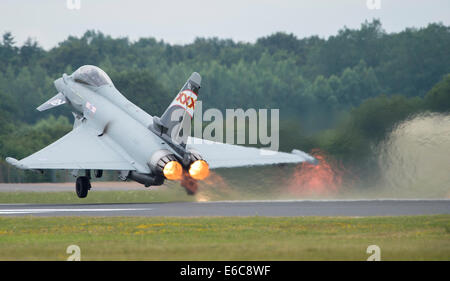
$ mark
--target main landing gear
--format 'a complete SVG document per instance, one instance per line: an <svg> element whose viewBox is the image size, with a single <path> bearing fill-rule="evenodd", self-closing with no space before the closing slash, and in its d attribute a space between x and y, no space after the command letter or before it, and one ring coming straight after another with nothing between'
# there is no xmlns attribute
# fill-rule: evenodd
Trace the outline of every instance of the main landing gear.
<svg viewBox="0 0 450 281"><path fill-rule="evenodd" d="M80 198L84 198L87 196L88 192L91 188L90 180L89 177L85 176L81 176L77 178L76 183L76 192L78 197Z"/></svg>
<svg viewBox="0 0 450 281"><path fill-rule="evenodd" d="M90 170L85 170L85 176L81 176L77 177L76 182L76 193L79 198L83 198L87 197L88 193L88 191L91 189L91 185L90 181L91 177L91 173ZM103 171L104 170L95 170L94 173L95 173L95 177L98 178L102 177Z"/></svg>

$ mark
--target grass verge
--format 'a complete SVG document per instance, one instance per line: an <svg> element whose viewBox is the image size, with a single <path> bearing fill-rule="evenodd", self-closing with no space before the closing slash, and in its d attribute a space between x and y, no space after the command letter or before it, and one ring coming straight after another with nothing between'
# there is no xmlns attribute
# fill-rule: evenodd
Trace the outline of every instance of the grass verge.
<svg viewBox="0 0 450 281"><path fill-rule="evenodd" d="M90 192L86 198L81 199L77 197L75 191L51 192L0 192L0 204L11 203L25 203L48 204L60 204L105 203L134 203L157 202L184 201L194 201L195 197L187 195L185 191L180 188L179 189L163 188L165 189L151 190L140 190L118 191L98 191Z"/></svg>
<svg viewBox="0 0 450 281"><path fill-rule="evenodd" d="M66 248L73 244L81 247L81 260L366 260L370 254L365 253L368 246L374 244L381 247L381 260L450 260L450 215L437 215L432 216L378 217L351 218L347 217L295 217L291 218L251 217L209 217L187 218L143 217L0 217L0 260L67 260Z"/></svg>

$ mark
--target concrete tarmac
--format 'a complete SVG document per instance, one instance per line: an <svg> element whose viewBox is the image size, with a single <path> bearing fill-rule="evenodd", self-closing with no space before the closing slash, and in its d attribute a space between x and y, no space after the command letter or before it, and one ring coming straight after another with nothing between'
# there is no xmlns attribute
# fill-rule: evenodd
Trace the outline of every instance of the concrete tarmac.
<svg viewBox="0 0 450 281"><path fill-rule="evenodd" d="M186 217L209 216L272 216L276 217L283 216L388 216L413 215L450 214L450 200L334 200L324 201L295 200L291 201L231 201L209 202L189 202L114 204L67 204L63 205L53 204L0 204L0 216L44 216L48 217L55 216L157 216Z"/></svg>

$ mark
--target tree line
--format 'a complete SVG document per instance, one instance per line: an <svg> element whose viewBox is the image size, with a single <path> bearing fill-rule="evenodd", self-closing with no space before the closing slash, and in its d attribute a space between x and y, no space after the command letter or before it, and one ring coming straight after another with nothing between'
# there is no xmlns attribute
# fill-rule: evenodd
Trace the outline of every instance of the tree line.
<svg viewBox="0 0 450 281"><path fill-rule="evenodd" d="M52 82L64 73L70 74L79 67L86 64L97 65L110 75L115 85L125 96L151 114L160 115L193 70L199 72L203 79L200 95L204 109L214 107L223 110L227 108L280 108L280 140L282 150L297 148L305 150L320 147L335 157L354 165L370 158L370 144L380 140L395 123L415 113L428 110L445 112L449 110L450 28L440 23L433 23L421 29L409 28L397 33L386 33L379 20L362 23L359 29L343 28L335 35L325 39L317 36L298 38L294 35L280 32L258 39L255 43L236 42L230 39L198 38L186 45L174 45L151 38L142 38L133 42L126 38L113 38L98 31L88 31L81 37L70 36L51 50L44 50L37 41L30 39L20 46L15 42L14 35L9 32L3 34L0 46L0 163L0 181L8 181L4 157L9 155L19 159L44 146L71 130L72 117L66 108L61 107L41 113L33 109L57 93ZM51 180L50 176L31 175L27 173L10 180Z"/></svg>

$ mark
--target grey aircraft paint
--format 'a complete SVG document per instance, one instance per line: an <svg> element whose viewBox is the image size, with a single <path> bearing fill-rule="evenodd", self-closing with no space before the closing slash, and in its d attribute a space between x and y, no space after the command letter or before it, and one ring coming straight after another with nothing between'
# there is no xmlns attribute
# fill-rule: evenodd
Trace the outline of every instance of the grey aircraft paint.
<svg viewBox="0 0 450 281"><path fill-rule="evenodd" d="M286 163L297 163L307 161L313 163L317 160L302 151L296 150L291 153L261 153L261 149L211 142L198 143L198 139L184 137L180 142L177 138L183 125L189 126L193 114L194 106L201 84L201 76L194 71L178 94L160 118L150 115L128 100L115 88L113 83L106 73L96 66L84 65L69 76L65 74L54 82L58 94L37 108L40 112L64 104L68 104L75 118L73 130L60 139L41 150L19 161L10 157L6 158L7 162L21 169L42 171L48 169L63 169L74 170L76 176L79 170L86 170L86 176L80 176L77 180L77 194L84 198L90 188L90 170L112 170L119 171L121 180L133 179L147 186L162 184L167 177L161 172L170 161L178 162L185 171L194 161L202 159L208 163L210 168L232 167ZM184 105L179 102L183 94ZM180 118L174 118L174 114L179 114ZM181 181L185 189L189 187ZM195 193L195 188L190 194ZM191 183L197 181L191 179Z"/></svg>

